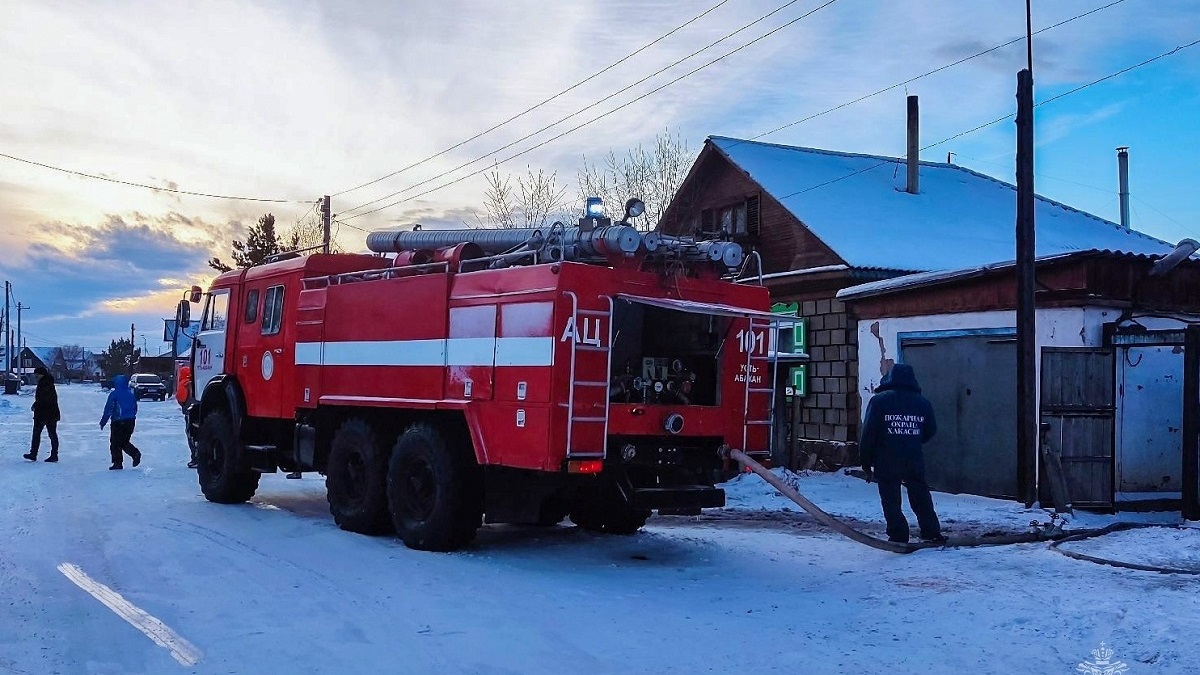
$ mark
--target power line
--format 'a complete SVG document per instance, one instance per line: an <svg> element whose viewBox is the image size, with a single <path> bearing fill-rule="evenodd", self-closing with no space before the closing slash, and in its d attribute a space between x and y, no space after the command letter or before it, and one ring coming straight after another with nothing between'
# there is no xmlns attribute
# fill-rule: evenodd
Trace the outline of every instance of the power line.
<svg viewBox="0 0 1200 675"><path fill-rule="evenodd" d="M729 2L729 0L722 0L715 5L689 20L584 79L487 129L434 154L386 175L348 189L333 193L334 197L380 182L433 160L496 130L557 99L618 66L640 53L695 22Z"/></svg>
<svg viewBox="0 0 1200 675"><path fill-rule="evenodd" d="M839 0L828 0L816 8L704 64L655 88L634 99L522 151L495 162L492 166L498 166L555 141L638 102L645 100L660 91L792 25L833 4ZM366 211L347 216L347 220L370 214L420 197L435 192L484 172L492 167L485 167L438 186L409 197ZM472 161L387 196L356 206L353 210L375 203L436 180L487 157L486 155ZM503 150L531 137L603 101L599 101L572 115L497 150ZM648 77L621 90L618 94L690 58L689 56ZM765 16L721 39L725 39L766 18ZM798 0L793 0L784 6L774 10L772 14L793 3ZM700 53L704 49L700 49L691 56Z"/></svg>
<svg viewBox="0 0 1200 675"><path fill-rule="evenodd" d="M1180 46L1134 65L1125 68L1037 103L1034 107L1040 107L1121 75L1177 53L1183 50L1200 44L1200 38L1190 43ZM889 159L865 168L825 182L779 197L780 201L833 184L857 175L871 171L882 166L895 163L896 159ZM923 147L919 151L924 151L943 144L1008 119L1015 117L1015 112L1003 116Z"/></svg>
<svg viewBox="0 0 1200 675"><path fill-rule="evenodd" d="M183 195L242 201L274 203L303 203L303 200L276 199L226 195L182 190L166 187L162 187L122 180L104 176L60 167L3 153L0 153L0 157L72 175L129 186Z"/></svg>
<svg viewBox="0 0 1200 675"><path fill-rule="evenodd" d="M850 106L946 70L1025 40L1024 35L1006 42L900 82L844 103L775 128L752 137L747 140L755 140ZM1126 0L1116 0L1110 3L1043 28L1033 33L1035 35L1054 29L1066 24L1112 7Z"/></svg>
<svg viewBox="0 0 1200 675"><path fill-rule="evenodd" d="M605 97L600 98L588 105L535 131L496 149L482 156L475 158L430 178L375 199L350 208L346 212L354 211L401 194L449 175L527 140L615 97L669 70L720 43L731 38L799 1L791 0L768 13L717 40ZM794 20L676 79L641 96L645 98L670 85L788 26L837 1L829 0L825 4ZM595 119L600 119L640 99L634 99L619 107ZM465 179L479 174L482 170L462 177ZM561 134L549 140L555 140L567 134ZM565 133L570 133L582 127L577 127ZM596 120L592 120L581 126L585 126Z"/></svg>
<svg viewBox="0 0 1200 675"><path fill-rule="evenodd" d="M299 227L302 222L314 211L321 200L315 200L307 211L294 222L293 228Z"/></svg>
<svg viewBox="0 0 1200 675"><path fill-rule="evenodd" d="M332 222L341 226L345 226L352 229L365 233L370 233L370 230L363 228L357 226L335 218Z"/></svg>

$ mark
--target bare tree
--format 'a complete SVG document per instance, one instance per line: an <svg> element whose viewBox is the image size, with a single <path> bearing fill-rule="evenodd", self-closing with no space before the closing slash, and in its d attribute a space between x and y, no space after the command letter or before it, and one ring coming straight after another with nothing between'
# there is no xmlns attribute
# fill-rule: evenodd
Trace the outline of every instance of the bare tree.
<svg viewBox="0 0 1200 675"><path fill-rule="evenodd" d="M599 197L603 199L611 217L618 218L627 198L636 197L646 204L646 212L635 225L641 230L650 230L656 226L687 174L693 161L686 142L679 134L665 130L655 137L652 147L648 149L640 144L619 157L612 149L601 164L584 159L584 165L577 176L582 197Z"/></svg>
<svg viewBox="0 0 1200 675"><path fill-rule="evenodd" d="M572 200L568 197L570 186L559 186L557 180L557 172L548 173L541 169L536 172L528 168L525 175L513 178L502 176L497 167L485 175L488 185L484 195L484 216L475 215L481 226L505 229L543 227L555 220L570 220L569 212Z"/></svg>
<svg viewBox="0 0 1200 675"><path fill-rule="evenodd" d="M82 346L76 345L67 345L59 347L67 378L72 379L82 379L84 374L85 365L84 360L85 354L85 350Z"/></svg>
<svg viewBox="0 0 1200 675"><path fill-rule="evenodd" d="M302 249L310 249L303 253L312 253L323 244L323 225L318 217L309 217L297 222L280 240L280 246L282 251L296 251ZM331 236L330 247L330 253L339 253L344 252Z"/></svg>

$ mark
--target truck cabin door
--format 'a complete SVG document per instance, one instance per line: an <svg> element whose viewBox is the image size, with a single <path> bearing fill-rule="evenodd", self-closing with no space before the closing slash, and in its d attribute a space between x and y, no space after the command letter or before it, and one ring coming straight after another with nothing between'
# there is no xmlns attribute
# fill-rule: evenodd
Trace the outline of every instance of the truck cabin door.
<svg viewBox="0 0 1200 675"><path fill-rule="evenodd" d="M246 381L254 383L254 389L260 396L259 401L262 405L250 414L275 418L284 417L283 411L287 408L284 401L285 381L294 369L293 364L286 361L285 346L285 333L288 329L283 320L286 297L286 285L280 284L266 287L263 298L257 354L249 354L250 366Z"/></svg>
<svg viewBox="0 0 1200 675"><path fill-rule="evenodd" d="M230 293L229 289L219 289L209 293L205 306L199 330L194 341L194 361L193 374L197 399L201 397L204 390L210 380L224 371Z"/></svg>

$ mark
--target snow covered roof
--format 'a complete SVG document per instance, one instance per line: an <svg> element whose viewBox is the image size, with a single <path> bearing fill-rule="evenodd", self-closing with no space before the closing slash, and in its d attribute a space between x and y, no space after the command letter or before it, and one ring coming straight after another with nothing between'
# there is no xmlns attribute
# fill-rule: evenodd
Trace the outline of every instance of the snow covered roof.
<svg viewBox="0 0 1200 675"><path fill-rule="evenodd" d="M716 149L746 173L852 267L916 271L959 269L1012 260L1015 256L1015 186L957 165L922 161L919 167L919 195L905 192L906 166L904 159L771 144L714 136L708 139ZM1035 208L1037 257L1091 250L1151 255L1167 254L1174 247L1163 241L1049 199L1037 197Z"/></svg>
<svg viewBox="0 0 1200 675"><path fill-rule="evenodd" d="M840 300L850 300L925 287L982 276L999 271L1014 268L1016 263L1012 260L992 263L953 270L942 270L914 273L882 280L855 285L839 290L835 296ZM1034 261L1039 265L1060 260L1091 256L1103 256L1115 259L1132 259L1153 260L1159 256L1098 251L1083 251L1085 252L1065 253L1039 257Z"/></svg>
<svg viewBox="0 0 1200 675"><path fill-rule="evenodd" d="M52 366L61 360L61 353L59 347L27 347L27 349L35 355L42 363L48 367Z"/></svg>

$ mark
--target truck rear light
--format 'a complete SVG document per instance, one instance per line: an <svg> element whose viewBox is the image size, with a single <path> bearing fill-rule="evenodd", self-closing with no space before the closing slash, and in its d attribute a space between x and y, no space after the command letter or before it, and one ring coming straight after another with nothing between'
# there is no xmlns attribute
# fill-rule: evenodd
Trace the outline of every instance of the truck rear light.
<svg viewBox="0 0 1200 675"><path fill-rule="evenodd" d="M603 468L603 460L569 460L567 463L567 473L592 474L600 473Z"/></svg>

